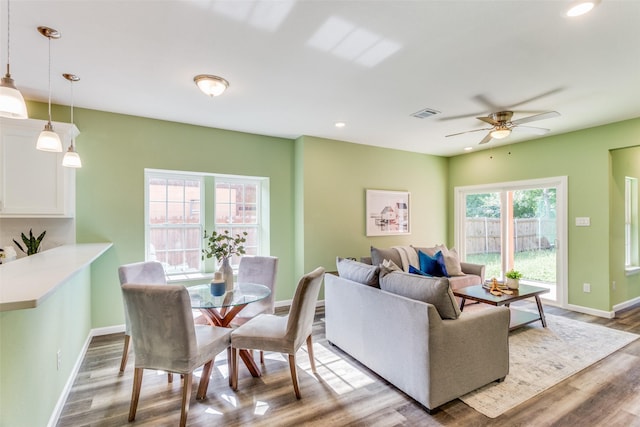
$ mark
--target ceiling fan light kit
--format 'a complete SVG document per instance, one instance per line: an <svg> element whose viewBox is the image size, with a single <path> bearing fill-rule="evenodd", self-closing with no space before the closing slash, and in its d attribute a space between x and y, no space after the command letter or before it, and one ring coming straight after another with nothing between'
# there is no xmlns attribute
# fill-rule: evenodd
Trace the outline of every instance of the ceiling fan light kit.
<svg viewBox="0 0 640 427"><path fill-rule="evenodd" d="M207 95L213 97L221 95L229 86L229 82L225 79L221 77L212 75L201 74L194 77L194 81L201 91Z"/></svg>
<svg viewBox="0 0 640 427"><path fill-rule="evenodd" d="M489 132L478 144L484 144L489 142L493 139L503 139L511 135L512 130L518 130L539 135L543 135L549 132L549 129L521 125L533 121L542 120L559 116L560 114L555 111L550 111L529 116L514 120L511 120L514 113L513 111L501 111L492 113L485 117L477 117L477 119L482 121L491 125L493 127L472 130L448 135L446 137L455 136L472 132L485 131Z"/></svg>

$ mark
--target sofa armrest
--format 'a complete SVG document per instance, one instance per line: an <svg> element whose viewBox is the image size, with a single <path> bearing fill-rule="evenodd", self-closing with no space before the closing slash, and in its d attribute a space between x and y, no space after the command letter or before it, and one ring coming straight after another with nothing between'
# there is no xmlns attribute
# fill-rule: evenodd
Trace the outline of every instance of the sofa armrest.
<svg viewBox="0 0 640 427"><path fill-rule="evenodd" d="M460 262L462 272L466 274L472 274L480 277L482 283L484 283L485 277L485 265L469 263L465 262Z"/></svg>
<svg viewBox="0 0 640 427"><path fill-rule="evenodd" d="M509 351L508 340L510 316L510 310L506 307L492 307L469 313L463 312L457 320L444 320L442 328L431 331L430 344L430 350L432 354L432 383L441 385L437 398L445 402L491 382L505 377L509 371Z"/></svg>

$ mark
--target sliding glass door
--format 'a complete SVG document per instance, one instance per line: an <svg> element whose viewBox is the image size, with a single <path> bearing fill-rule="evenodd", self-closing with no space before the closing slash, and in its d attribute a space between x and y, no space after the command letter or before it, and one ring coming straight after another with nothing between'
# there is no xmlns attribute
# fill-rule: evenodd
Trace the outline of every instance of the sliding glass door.
<svg viewBox="0 0 640 427"><path fill-rule="evenodd" d="M523 274L522 282L549 288L550 292L542 296L549 300L563 304L566 268L566 250L561 242L566 242L566 206L566 177L551 179L456 188L456 245L467 262L477 263L486 265L485 278L503 279L506 272L514 268Z"/></svg>

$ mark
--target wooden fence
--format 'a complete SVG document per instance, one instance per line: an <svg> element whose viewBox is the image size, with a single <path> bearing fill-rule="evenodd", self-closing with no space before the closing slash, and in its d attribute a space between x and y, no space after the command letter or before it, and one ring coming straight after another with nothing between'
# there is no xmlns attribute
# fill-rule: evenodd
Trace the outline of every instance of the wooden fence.
<svg viewBox="0 0 640 427"><path fill-rule="evenodd" d="M546 249L550 249L554 246L556 238L556 219L526 218L524 219L514 219L515 251L517 252ZM466 254L491 253L500 253L501 245L501 232L500 219L496 218L466 218Z"/></svg>

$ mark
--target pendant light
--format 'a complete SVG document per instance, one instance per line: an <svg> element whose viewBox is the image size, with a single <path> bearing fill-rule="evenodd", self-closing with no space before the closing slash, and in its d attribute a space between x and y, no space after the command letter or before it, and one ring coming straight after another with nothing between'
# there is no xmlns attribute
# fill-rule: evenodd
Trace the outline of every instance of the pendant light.
<svg viewBox="0 0 640 427"><path fill-rule="evenodd" d="M68 150L64 155L62 165L66 167L77 168L81 168L82 166L81 160L79 155L75 149L75 133L73 127L74 123L73 108L74 104L73 91L73 82L79 81L81 79L77 76L72 74L66 74L66 73L62 76L68 80L69 80L71 89L71 120L72 128L71 141Z"/></svg>
<svg viewBox="0 0 640 427"><path fill-rule="evenodd" d="M48 120L38 138L36 147L38 150L54 152L62 152L62 144L58 135L54 130L51 121L51 39L56 39L60 38L60 33L56 30L43 26L37 28L42 35L48 38L49 44L49 58L48 77L49 81L48 110Z"/></svg>
<svg viewBox="0 0 640 427"><path fill-rule="evenodd" d="M14 81L11 77L10 70L10 2L7 0L7 57L6 74L0 81L0 117L5 117L17 119L24 119L28 118L26 104L22 95L15 85Z"/></svg>

